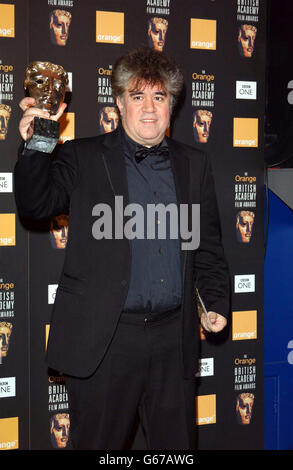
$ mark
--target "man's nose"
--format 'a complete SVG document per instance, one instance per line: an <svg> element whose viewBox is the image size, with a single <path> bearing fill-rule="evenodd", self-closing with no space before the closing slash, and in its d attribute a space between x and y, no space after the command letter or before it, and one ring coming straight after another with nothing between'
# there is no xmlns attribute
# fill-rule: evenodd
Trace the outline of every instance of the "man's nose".
<svg viewBox="0 0 293 470"><path fill-rule="evenodd" d="M153 112L155 107L154 104L152 97L148 96L146 96L143 103L143 110L147 112Z"/></svg>

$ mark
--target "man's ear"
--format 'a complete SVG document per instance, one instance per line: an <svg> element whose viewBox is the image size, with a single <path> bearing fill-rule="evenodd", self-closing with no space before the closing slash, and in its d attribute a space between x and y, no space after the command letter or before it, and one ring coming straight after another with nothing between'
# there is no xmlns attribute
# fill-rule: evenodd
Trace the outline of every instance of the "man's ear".
<svg viewBox="0 0 293 470"><path fill-rule="evenodd" d="M120 116L123 116L123 110L124 108L123 103L123 99L119 98L121 97L119 95L116 99L116 104L119 110L120 114Z"/></svg>

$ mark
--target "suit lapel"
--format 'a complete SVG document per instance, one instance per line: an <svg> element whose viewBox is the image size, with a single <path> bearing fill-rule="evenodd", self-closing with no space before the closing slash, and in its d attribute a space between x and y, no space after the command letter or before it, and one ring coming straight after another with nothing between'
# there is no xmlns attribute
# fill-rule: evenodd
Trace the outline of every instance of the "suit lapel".
<svg viewBox="0 0 293 470"><path fill-rule="evenodd" d="M171 139L167 138L169 148L169 152L174 179L177 199L178 211L179 223L180 221L180 204L189 204L190 200L189 174L189 162L188 158L184 155L183 150L181 145ZM181 265L182 269L185 267L187 251L181 250ZM190 217L190 209L188 212L188 217ZM183 241L180 234L180 240L182 244L182 240ZM179 228L180 231L180 225Z"/></svg>
<svg viewBox="0 0 293 470"><path fill-rule="evenodd" d="M106 134L102 145L102 153L106 170L110 184L115 195L116 196L123 196L123 205L124 207L129 204L129 199L127 178L125 161L124 154L123 144L120 127L118 125L118 129L108 134Z"/></svg>

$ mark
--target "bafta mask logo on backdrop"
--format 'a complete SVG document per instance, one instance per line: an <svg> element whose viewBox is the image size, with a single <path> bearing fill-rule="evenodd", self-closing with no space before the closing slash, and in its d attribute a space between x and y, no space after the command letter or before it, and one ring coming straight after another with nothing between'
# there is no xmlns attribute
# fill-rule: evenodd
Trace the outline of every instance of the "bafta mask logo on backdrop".
<svg viewBox="0 0 293 470"><path fill-rule="evenodd" d="M149 19L148 24L148 42L150 47L160 52L162 52L165 45L166 36L168 27L168 22L166 19L157 17L153 17Z"/></svg>
<svg viewBox="0 0 293 470"><path fill-rule="evenodd" d="M195 141L201 143L207 143L209 138L210 132L210 128L212 120L213 115L210 111L202 109L201 109L194 111L193 118L193 130Z"/></svg>
<svg viewBox="0 0 293 470"><path fill-rule="evenodd" d="M55 45L61 46L65 46L67 42L69 34L69 29L72 17L72 15L69 11L65 10L61 10L57 9L50 12L49 19L49 25L51 42Z"/></svg>
<svg viewBox="0 0 293 470"><path fill-rule="evenodd" d="M62 215L64 214L57 216L52 219L50 229L50 239L52 247L56 249L64 249L66 246L68 238L68 224L69 216L67 215Z"/></svg>
<svg viewBox="0 0 293 470"><path fill-rule="evenodd" d="M69 441L69 437L70 423L69 413L58 413L53 415L50 419L50 432L51 442L54 448L60 449L62 448L66 448Z"/></svg>
<svg viewBox="0 0 293 470"><path fill-rule="evenodd" d="M250 424L252 416L252 412L254 403L254 398L255 400L254 394L250 393L242 393L237 396L236 401L236 415L238 424L245 425Z"/></svg>
<svg viewBox="0 0 293 470"><path fill-rule="evenodd" d="M11 116L11 107L8 105L4 104L0 104L0 141L3 140L5 140L7 135L8 130L8 126L9 120Z"/></svg>
<svg viewBox="0 0 293 470"><path fill-rule="evenodd" d="M101 134L103 134L111 132L117 128L119 121L119 113L117 108L113 106L104 106L99 112L99 129Z"/></svg>
<svg viewBox="0 0 293 470"><path fill-rule="evenodd" d="M255 45L255 41L257 32L257 28L253 25L249 24L241 24L238 30L238 48L241 56L248 58L251 58L253 54Z"/></svg>
<svg viewBox="0 0 293 470"><path fill-rule="evenodd" d="M10 338L12 333L13 325L10 323L5 321L1 321L3 322L0 322L0 365L3 357L7 357L10 343Z"/></svg>
<svg viewBox="0 0 293 470"><path fill-rule="evenodd" d="M236 232L237 240L241 243L249 243L251 239L252 235L254 221L255 217L255 213L251 211L241 211L237 213L236 218Z"/></svg>

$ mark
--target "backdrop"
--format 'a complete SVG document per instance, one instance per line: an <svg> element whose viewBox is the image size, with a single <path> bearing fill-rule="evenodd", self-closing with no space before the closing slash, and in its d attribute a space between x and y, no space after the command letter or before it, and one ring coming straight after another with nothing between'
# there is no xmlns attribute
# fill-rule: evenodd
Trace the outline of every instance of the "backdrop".
<svg viewBox="0 0 293 470"><path fill-rule="evenodd" d="M70 420L66 387L62 376L46 367L44 360L52 307L64 257L68 230L68 218L62 215L47 223L24 226L18 218L14 202L12 174L19 144L18 124L21 114L18 103L24 95L23 78L26 65L33 60L47 60L64 66L71 77L67 95L68 108L61 121L60 145L66 140L111 131L117 126L117 113L111 93L110 78L114 62L125 51L142 43L174 56L186 75L184 96L170 128L170 136L191 145L198 145L210 154L215 178L226 255L229 262L232 286L232 308L230 325L224 332L215 336L205 336L201 330L201 357L198 374L197 411L198 449L263 449L263 158L266 6L264 0L77 0L8 0L0 4L0 193L0 249L1 253L0 292L0 449L67 449ZM144 439L139 426L132 448L145 448Z"/></svg>

